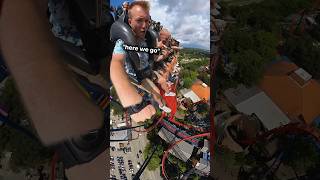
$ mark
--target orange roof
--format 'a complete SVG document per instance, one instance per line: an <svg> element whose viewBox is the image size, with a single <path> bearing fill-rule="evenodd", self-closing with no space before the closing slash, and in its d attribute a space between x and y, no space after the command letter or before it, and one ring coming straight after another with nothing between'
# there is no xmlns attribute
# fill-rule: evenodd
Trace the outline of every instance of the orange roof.
<svg viewBox="0 0 320 180"><path fill-rule="evenodd" d="M300 68L294 64L289 62L281 61L270 66L266 71L260 86L265 92L282 110L286 114L291 118L297 118L302 115L303 119L307 124L311 124L316 117L320 115L320 85L316 80L312 79L301 85L290 73Z"/></svg>
<svg viewBox="0 0 320 180"><path fill-rule="evenodd" d="M295 70L299 68L296 64L284 61L281 61L271 65L270 67L266 69L264 74L265 76L268 75L274 76L277 75L284 75Z"/></svg>
<svg viewBox="0 0 320 180"><path fill-rule="evenodd" d="M198 80L191 86L191 90L201 99L205 99L203 100L209 101L210 97L210 88L209 86L205 87L201 84L204 83L200 80Z"/></svg>

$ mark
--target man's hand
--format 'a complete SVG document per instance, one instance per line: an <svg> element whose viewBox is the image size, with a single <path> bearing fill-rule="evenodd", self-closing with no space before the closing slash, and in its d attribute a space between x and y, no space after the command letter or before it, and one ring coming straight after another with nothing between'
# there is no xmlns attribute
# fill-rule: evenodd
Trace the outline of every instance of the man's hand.
<svg viewBox="0 0 320 180"><path fill-rule="evenodd" d="M153 72L156 74L157 78L157 82L158 84L162 84L162 83L166 82L166 80L163 72L161 71L159 71L159 73L156 71Z"/></svg>
<svg viewBox="0 0 320 180"><path fill-rule="evenodd" d="M163 49L162 51L162 55L163 54L165 58L170 54L170 51L166 49Z"/></svg>
<svg viewBox="0 0 320 180"><path fill-rule="evenodd" d="M133 114L130 116L133 121L137 122L146 121L146 120L151 118L156 112L155 108L151 105L149 105L147 106L140 111L140 112Z"/></svg>

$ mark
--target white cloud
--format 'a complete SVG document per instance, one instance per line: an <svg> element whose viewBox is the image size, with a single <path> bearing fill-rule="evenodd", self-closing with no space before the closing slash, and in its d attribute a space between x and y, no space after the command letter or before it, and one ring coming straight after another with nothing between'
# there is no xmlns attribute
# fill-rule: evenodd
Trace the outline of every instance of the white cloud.
<svg viewBox="0 0 320 180"><path fill-rule="evenodd" d="M210 1L208 0L150 0L151 8L150 12L153 20L158 21L171 32L173 37L182 43L183 46L194 47L200 47L209 50L210 48Z"/></svg>

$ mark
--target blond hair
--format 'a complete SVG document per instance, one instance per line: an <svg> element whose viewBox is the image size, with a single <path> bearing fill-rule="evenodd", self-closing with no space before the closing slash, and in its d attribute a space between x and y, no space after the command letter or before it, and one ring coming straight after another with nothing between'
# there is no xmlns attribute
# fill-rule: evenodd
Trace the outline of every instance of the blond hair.
<svg viewBox="0 0 320 180"><path fill-rule="evenodd" d="M164 28L163 27L160 31L160 35L171 35L170 31L168 29Z"/></svg>
<svg viewBox="0 0 320 180"><path fill-rule="evenodd" d="M133 7L138 6L139 6L143 9L148 12L150 11L150 5L148 1L138 0L140 1L135 1L130 4L128 8L128 17L131 18L131 14L130 10L131 11Z"/></svg>

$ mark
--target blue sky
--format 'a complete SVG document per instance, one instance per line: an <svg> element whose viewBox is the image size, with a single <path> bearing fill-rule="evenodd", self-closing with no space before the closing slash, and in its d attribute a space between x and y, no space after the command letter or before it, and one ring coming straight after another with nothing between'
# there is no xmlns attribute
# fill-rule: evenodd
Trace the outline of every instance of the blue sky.
<svg viewBox="0 0 320 180"><path fill-rule="evenodd" d="M153 0L149 0L151 7L150 12L152 19L158 21L166 28L171 32L174 38L181 42L182 46L187 47L194 48L198 48L208 50L210 49L210 0ZM121 5L124 0L110 0L112 6L117 6ZM129 0L130 3L134 0Z"/></svg>

